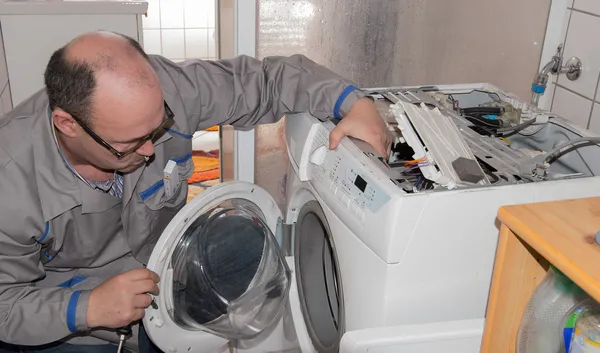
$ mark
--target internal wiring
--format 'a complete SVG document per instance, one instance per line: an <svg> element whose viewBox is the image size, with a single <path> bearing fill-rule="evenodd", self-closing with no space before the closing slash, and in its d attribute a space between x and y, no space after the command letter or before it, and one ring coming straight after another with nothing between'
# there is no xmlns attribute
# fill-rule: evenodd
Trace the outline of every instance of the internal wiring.
<svg viewBox="0 0 600 353"><path fill-rule="evenodd" d="M544 160L545 163L551 163L566 154L583 146L579 143L588 142L584 145L595 144L600 144L600 137L583 137L573 140L569 141L566 143L550 151L545 155ZM564 149L568 147L568 149Z"/></svg>
<svg viewBox="0 0 600 353"><path fill-rule="evenodd" d="M537 119L531 119L527 121L514 127L510 127L498 129L497 132L500 133L504 133L502 137L508 137L516 134L520 131L534 124L536 120Z"/></svg>
<svg viewBox="0 0 600 353"><path fill-rule="evenodd" d="M405 172L410 171L416 170L421 167L428 166L429 164L426 156L418 159L404 162Z"/></svg>
<svg viewBox="0 0 600 353"><path fill-rule="evenodd" d="M496 128L500 128L501 124L499 122L493 123L491 122L495 120L492 120L478 117L474 116L469 116L465 115L464 118L474 123L473 120L484 125Z"/></svg>

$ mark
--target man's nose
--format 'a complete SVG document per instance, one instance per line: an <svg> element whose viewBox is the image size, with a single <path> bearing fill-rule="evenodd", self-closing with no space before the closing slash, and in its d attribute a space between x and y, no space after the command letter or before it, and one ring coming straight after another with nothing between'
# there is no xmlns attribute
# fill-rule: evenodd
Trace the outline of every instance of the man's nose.
<svg viewBox="0 0 600 353"><path fill-rule="evenodd" d="M144 156L150 157L151 156L154 154L154 146L152 142L153 141L147 141L141 146L140 146L136 152L141 155Z"/></svg>

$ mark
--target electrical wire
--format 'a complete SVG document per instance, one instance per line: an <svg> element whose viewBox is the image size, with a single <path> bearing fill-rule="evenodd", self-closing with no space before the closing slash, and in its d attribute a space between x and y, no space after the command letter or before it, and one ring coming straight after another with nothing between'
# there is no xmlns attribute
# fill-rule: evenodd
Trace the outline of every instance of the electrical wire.
<svg viewBox="0 0 600 353"><path fill-rule="evenodd" d="M504 138L514 135L520 131L530 126L535 123L536 119L531 119L527 121L514 127L498 129L497 132L500 133L506 133L502 135Z"/></svg>
<svg viewBox="0 0 600 353"><path fill-rule="evenodd" d="M573 140L569 141L566 143L550 151L545 155L544 160L545 163L551 163L571 151L577 149L582 146L578 144L582 142L587 142L593 144L600 144L600 137L583 137ZM571 147L568 149L563 151L566 147Z"/></svg>
<svg viewBox="0 0 600 353"><path fill-rule="evenodd" d="M540 124L540 127L535 130L536 131L528 132L521 131L517 132L521 135L526 136L532 136L538 133L546 126L547 122L545 123Z"/></svg>
<svg viewBox="0 0 600 353"><path fill-rule="evenodd" d="M484 125L496 128L500 128L500 123L496 123L496 124L489 122L491 121L485 121L490 119L481 118L473 116L468 116L466 115L463 117L472 122L474 122L471 120L474 120Z"/></svg>

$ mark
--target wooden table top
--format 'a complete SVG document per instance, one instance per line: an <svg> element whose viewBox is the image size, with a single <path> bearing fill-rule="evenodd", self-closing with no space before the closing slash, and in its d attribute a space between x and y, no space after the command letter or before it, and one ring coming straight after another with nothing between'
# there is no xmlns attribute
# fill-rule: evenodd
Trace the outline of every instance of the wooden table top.
<svg viewBox="0 0 600 353"><path fill-rule="evenodd" d="M508 206L501 207L498 214L500 220L520 238L576 283L596 300L600 302L600 247L595 239L597 234L600 230L600 197Z"/></svg>

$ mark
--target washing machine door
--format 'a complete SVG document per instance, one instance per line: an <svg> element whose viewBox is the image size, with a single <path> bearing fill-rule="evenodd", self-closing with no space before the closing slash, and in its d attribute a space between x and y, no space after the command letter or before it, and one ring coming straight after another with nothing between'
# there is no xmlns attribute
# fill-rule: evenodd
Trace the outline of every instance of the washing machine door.
<svg viewBox="0 0 600 353"><path fill-rule="evenodd" d="M291 287L290 302L293 319L302 353L338 353L341 339L345 331L344 298L342 281L335 244L325 215L317 200L311 200L304 204L300 210L294 227L293 258L293 275L295 280Z"/></svg>
<svg viewBox="0 0 600 353"><path fill-rule="evenodd" d="M154 305L147 309L143 322L150 338L164 352L219 352L230 341L251 339L270 329L280 318L287 303L291 279L291 273L274 235L281 213L274 200L264 189L250 183L232 182L212 187L195 198L182 209L165 229L151 255L147 268L158 273L161 279L159 284L160 294L154 298Z"/></svg>

